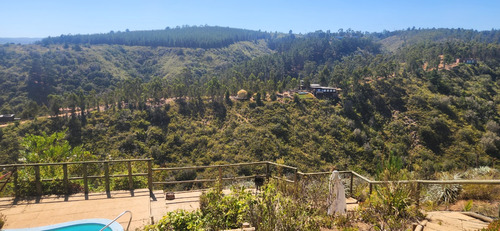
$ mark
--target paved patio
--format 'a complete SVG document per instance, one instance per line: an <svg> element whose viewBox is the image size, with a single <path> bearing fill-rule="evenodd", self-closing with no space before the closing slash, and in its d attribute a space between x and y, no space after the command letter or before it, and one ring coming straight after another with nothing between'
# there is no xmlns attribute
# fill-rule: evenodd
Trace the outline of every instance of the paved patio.
<svg viewBox="0 0 500 231"><path fill-rule="evenodd" d="M199 208L199 198L203 191L202 190L192 191L176 191L174 200L166 200L162 190L153 191L156 199L155 201L150 198L148 189L139 189L134 191L134 196L128 191L111 191L111 198L108 199L105 192L89 194L89 200L85 200L84 194L76 194L68 197L62 196L45 196L41 198L38 203L36 199L15 201L14 198L0 198L0 213L6 215L7 219L4 229L30 228L49 225L83 219L100 218L113 219L122 212L127 210L131 211L133 215L130 230L142 230L143 227L151 223L151 221L158 222L167 212L181 209L192 211ZM117 220L126 229L130 215L126 214ZM348 210L353 210L357 205L354 199L348 197ZM229 194L231 190L223 190L224 194Z"/></svg>
<svg viewBox="0 0 500 231"><path fill-rule="evenodd" d="M175 200L166 200L162 190L153 191L156 199L155 201L150 198L148 189L139 189L134 191L134 196L131 196L130 191L111 191L111 198L107 198L106 193L93 193L89 194L89 200L85 200L84 194L76 194L68 197L60 196L45 196L40 199L38 204L36 199L15 201L11 197L0 198L0 213L6 215L7 219L4 229L30 228L49 225L83 219L100 218L113 219L122 212L127 210L131 211L133 215L130 230L141 230L146 225L151 224L151 221L158 222L167 212L181 209L192 211L199 208L199 197L202 193L202 190L192 191L181 191L175 192ZM117 220L126 229L130 215L126 214ZM223 190L227 195L231 190Z"/></svg>
<svg viewBox="0 0 500 231"><path fill-rule="evenodd" d="M150 220L150 202L149 191L146 189L135 190L133 198L129 191L115 191L111 192L112 198L107 198L106 193L93 193L89 194L89 200L85 200L84 194L78 194L72 195L67 198L63 196L43 196L37 204L35 199L31 200L21 200L16 203L13 198L0 198L0 213L6 215L7 219L4 229L27 228L36 227L83 219L100 218L113 219L123 211L128 210L132 212L133 218L130 226L130 230L140 229L145 225L149 224ZM126 214L117 220L126 229L130 216ZM159 197L162 195L162 191L155 191L155 195ZM158 207L156 213L162 213Z"/></svg>
<svg viewBox="0 0 500 231"><path fill-rule="evenodd" d="M480 230L487 227L488 223L475 218L470 216L465 215L461 212L443 211L435 211L427 213L427 218L429 222L426 225L423 230L426 231L443 231L474 230Z"/></svg>

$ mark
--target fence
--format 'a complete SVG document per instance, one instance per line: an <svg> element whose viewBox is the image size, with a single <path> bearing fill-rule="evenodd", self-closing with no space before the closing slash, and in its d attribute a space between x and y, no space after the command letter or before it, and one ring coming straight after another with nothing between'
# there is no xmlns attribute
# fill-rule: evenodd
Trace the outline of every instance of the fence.
<svg viewBox="0 0 500 231"><path fill-rule="evenodd" d="M165 168L153 168L153 159L132 159L128 160L90 161L77 162L0 165L5 170L11 170L13 181L4 183L13 185L14 196L20 196L20 183L34 184L35 196L43 196L42 182L62 181L63 194L67 195L71 194L71 181L83 181L83 190L85 194L85 199L88 199L89 189L89 180L96 179L104 179L104 189L109 199L111 190L110 183L112 178L128 178L128 187L133 197L134 193L134 177L146 177L147 185L150 192L150 196L154 198L153 191L155 187L191 183L191 184L220 182L261 178L273 178L296 185L301 181L305 182L314 178L322 178L323 183L332 172L318 172L306 173L300 172L296 167L265 161L244 163L204 166L173 167ZM452 184L463 185L467 184L500 185L500 180L410 180L408 181L394 181L390 183L410 184L416 186L415 198L418 206L422 185L439 185ZM348 186L346 190L350 196L354 197L355 185L368 184L370 196L374 185L386 184L391 182L371 180L353 171L339 171ZM192 179L173 179L167 176L167 172L184 171L186 170L203 171L211 171L213 178L200 178L196 176ZM52 171L53 175L59 175L59 178L41 178L41 168L48 168L44 171ZM117 169L120 164L125 164L126 174L115 174L115 172L123 172L123 168L118 171L109 167L115 165ZM246 167L254 168L241 173L233 169ZM144 165L141 172L134 172L132 166L139 168L140 163ZM25 176L21 181L19 175L20 170L24 170Z"/></svg>
<svg viewBox="0 0 500 231"><path fill-rule="evenodd" d="M0 168L11 171L13 180L12 182L14 195L17 196L21 195L20 190L21 183L26 183L34 186L35 190L35 195L39 197L43 195L42 182L62 182L63 191L65 195L71 194L71 181L83 181L83 190L85 195L85 199L88 199L89 189L89 181L93 179L104 179L104 187L108 198L111 197L110 190L111 192L110 183L112 178L128 178L129 189L133 197L134 191L134 182L133 177L143 176L148 178L148 182L151 182L152 176L152 159L131 159L127 160L92 161L73 162L53 163L20 164L6 165L0 165ZM126 164L127 174L113 174L110 170L110 166L119 164ZM133 172L131 164L146 163L148 171L144 173L142 172ZM50 175L59 175L59 178L42 178L41 169L53 173ZM19 172L25 172L23 180L19 179ZM152 185L148 183L148 187L152 192Z"/></svg>
<svg viewBox="0 0 500 231"><path fill-rule="evenodd" d="M364 176L353 171L338 171L343 176L344 185L346 185L346 192L350 197L358 199L360 198L356 198L356 189L359 191L368 189L368 194L364 196L368 196L371 195L376 185L398 184L409 185L412 189L412 196L416 204L416 208L420 208L420 202L422 198L422 192L427 189L427 195L429 195L429 186L434 185L458 185L461 187L465 185L481 185L485 186L489 185L493 186L496 185L496 188L488 188L484 187L479 189L475 188L476 192L479 190L485 190L491 198L498 198L497 192L500 192L500 180L422 180L413 180L391 181L379 181L371 180ZM328 179L331 173L332 172L319 172L307 173L297 172L301 178L301 181L305 181L303 185L312 184L318 186L318 182L320 182L319 186L323 187L323 191L316 189L313 190L321 191L313 196L315 200L320 200L326 201L326 197L323 199L321 193L328 193L327 184L328 186ZM493 210L487 215L494 217L500 217L500 213L499 208L492 208ZM477 199L481 200L481 198L468 198L471 199ZM309 200L309 202L314 201L314 200ZM306 198L309 195L305 195Z"/></svg>
<svg viewBox="0 0 500 231"><path fill-rule="evenodd" d="M71 182L78 181L83 182L83 191L85 195L85 199L88 199L89 189L89 180L96 179L104 179L104 189L109 199L111 196L111 190L110 183L112 178L128 178L128 187L133 197L134 193L134 177L147 177L147 186L150 192L150 196L154 198L153 189L161 185L168 185L188 183L215 182L219 180L222 181L247 180L259 177L268 179L272 177L289 182L297 182L298 178L298 172L297 168L271 162L255 162L234 164L164 168L153 168L152 159L132 159L128 160L91 161L73 162L51 163L16 164L8 165L0 165L0 168L11 172L13 180L11 183L5 181L5 184L11 184L13 189L13 193L16 197L21 195L20 186L24 183L34 186L35 195L39 197L43 195L44 191L42 185L43 182L62 182L62 194L67 195L71 194ZM216 169L218 173L216 178L192 179L188 180L162 179L163 175L162 172L168 172L184 170L204 170L206 169ZM264 169L257 173L249 175L239 176L224 177L223 172L231 172L227 170L231 168L245 167L246 166L262 166ZM125 164L126 174L116 174L112 171L111 165ZM148 166L143 168L144 172L133 172L132 164L144 163ZM58 175L61 177L51 178L42 178L41 168L53 175ZM24 178L20 179L19 172L23 173ZM289 179L291 175L293 180Z"/></svg>

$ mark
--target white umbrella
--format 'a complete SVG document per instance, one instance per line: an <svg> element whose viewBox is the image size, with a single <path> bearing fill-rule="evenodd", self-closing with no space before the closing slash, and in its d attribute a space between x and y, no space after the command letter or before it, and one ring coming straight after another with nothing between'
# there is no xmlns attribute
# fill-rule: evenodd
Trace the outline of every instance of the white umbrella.
<svg viewBox="0 0 500 231"><path fill-rule="evenodd" d="M345 214L346 212L346 201L344 185L342 184L340 176L338 171L334 170L336 171L333 171L329 179L329 194L327 202L329 206L328 207L328 215L339 214Z"/></svg>

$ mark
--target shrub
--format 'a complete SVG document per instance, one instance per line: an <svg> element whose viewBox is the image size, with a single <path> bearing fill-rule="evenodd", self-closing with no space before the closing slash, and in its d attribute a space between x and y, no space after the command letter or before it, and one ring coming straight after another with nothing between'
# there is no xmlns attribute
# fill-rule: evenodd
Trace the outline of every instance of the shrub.
<svg viewBox="0 0 500 231"><path fill-rule="evenodd" d="M144 230L186 230L203 230L204 221L199 210L193 212L189 212L184 210L177 210L172 212L168 212L167 215L162 218L157 224L153 225L149 225L144 228Z"/></svg>
<svg viewBox="0 0 500 231"><path fill-rule="evenodd" d="M424 201L435 201L438 205L443 204L448 205L455 202L458 198L462 190L462 186L454 184L448 184L444 185L432 185L428 187L426 195ZM443 180L455 180L460 179L460 176L456 174L454 175L444 172L439 174L438 179Z"/></svg>
<svg viewBox="0 0 500 231"><path fill-rule="evenodd" d="M289 196L285 196L278 188L276 183L271 182L264 186L262 192L253 203L250 204L250 211L251 223L255 226L257 230L308 230L319 230L321 220L319 211L309 209L297 200Z"/></svg>
<svg viewBox="0 0 500 231"><path fill-rule="evenodd" d="M403 230L408 228L411 224L411 223L423 218L423 214L417 209L411 196L416 194L414 185L403 184L392 182L395 180L407 180L411 177L407 170L402 169L402 163L399 157L390 155L385 165L385 169L379 173L378 178L384 181L389 182L375 188L375 193L372 193L368 201L360 206L361 219L372 224L380 230Z"/></svg>
<svg viewBox="0 0 500 231"><path fill-rule="evenodd" d="M382 230L388 229L389 230L403 230L409 227L410 223L417 221L424 216L418 211L414 205L414 201L411 197L413 190L409 187L407 185L394 183L386 183L388 184L376 188L375 191L367 202L362 204L360 212L362 219L366 222L371 223Z"/></svg>
<svg viewBox="0 0 500 231"><path fill-rule="evenodd" d="M129 179L126 177L121 177L119 178L114 178L112 181L112 190L129 190L130 186L129 183ZM147 184L146 179L138 177L133 177L132 179L133 181L133 185L134 189L145 188L147 187Z"/></svg>
<svg viewBox="0 0 500 231"><path fill-rule="evenodd" d="M496 220L492 222L487 226L489 227L481 229L481 231L496 231L500 230L500 220Z"/></svg>
<svg viewBox="0 0 500 231"><path fill-rule="evenodd" d="M249 212L249 206L256 198L249 192L244 189L246 188L232 188L232 193L228 195L223 195L222 191L217 189L220 187L216 187L207 193L203 193L200 198L200 209L207 226L210 229L216 230L223 229L231 229L240 227L244 221L244 219Z"/></svg>
<svg viewBox="0 0 500 231"><path fill-rule="evenodd" d="M464 211L471 211L471 210L473 206L473 202L474 201L470 200L464 205Z"/></svg>
<svg viewBox="0 0 500 231"><path fill-rule="evenodd" d="M500 186L496 185L463 185L463 191L461 195L461 199L492 200L496 200L500 199ZM488 167L484 166L477 168L471 169L463 173L463 178L468 179L482 180L497 179L500 177L500 173L498 170Z"/></svg>

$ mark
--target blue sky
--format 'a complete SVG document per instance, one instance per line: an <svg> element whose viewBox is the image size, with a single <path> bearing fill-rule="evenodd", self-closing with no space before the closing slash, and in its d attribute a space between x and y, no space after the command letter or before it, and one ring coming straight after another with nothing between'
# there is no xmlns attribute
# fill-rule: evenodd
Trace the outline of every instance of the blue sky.
<svg viewBox="0 0 500 231"><path fill-rule="evenodd" d="M461 28L481 30L500 29L500 0L471 1L457 0L453 1L435 0L319 0L298 1L292 0L248 0L244 1L230 0L180 0L176 1L164 0L143 1L120 0L8 0L0 3L0 37L37 37L58 36L62 34L78 34L103 33L111 31L162 29L168 27L187 25L201 25L222 26L267 31L305 33L320 30L336 31L341 28L359 31L379 32L385 29L389 30L404 29L409 27L424 28Z"/></svg>

